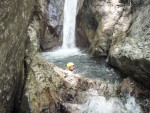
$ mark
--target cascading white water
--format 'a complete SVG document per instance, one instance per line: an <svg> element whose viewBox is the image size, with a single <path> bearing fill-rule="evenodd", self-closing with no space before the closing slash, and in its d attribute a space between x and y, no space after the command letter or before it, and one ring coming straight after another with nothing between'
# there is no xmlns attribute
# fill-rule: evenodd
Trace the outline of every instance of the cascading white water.
<svg viewBox="0 0 150 113"><path fill-rule="evenodd" d="M78 110L78 113L143 113L140 106L136 103L135 98L130 96L127 97L126 103L124 103L117 97L112 97L108 99L105 98L107 97L101 96L98 95L96 90L90 89L90 92L87 93L91 93L91 96L90 96L86 98L86 102L81 104L71 104L66 103L64 104L68 109L68 107L72 109L74 110L72 111Z"/></svg>
<svg viewBox="0 0 150 113"><path fill-rule="evenodd" d="M77 0L65 0L64 11L64 16L63 31L63 40L62 47L58 48L58 49L48 53L49 55L50 56L56 58L64 58L69 56L78 55L76 54L81 54L81 51L77 48L76 47L75 41L76 42L75 38L75 34L76 20L77 4Z"/></svg>
<svg viewBox="0 0 150 113"><path fill-rule="evenodd" d="M75 48L76 44L75 43L75 31L76 17L77 1L78 0L65 0L64 11L64 17L63 32L63 40L62 49Z"/></svg>

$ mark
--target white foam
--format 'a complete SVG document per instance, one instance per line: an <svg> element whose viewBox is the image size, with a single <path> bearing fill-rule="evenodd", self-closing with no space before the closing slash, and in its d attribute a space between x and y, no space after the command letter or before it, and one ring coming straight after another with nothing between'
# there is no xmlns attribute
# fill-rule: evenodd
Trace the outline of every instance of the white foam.
<svg viewBox="0 0 150 113"><path fill-rule="evenodd" d="M74 48L70 49L59 49L55 51L49 52L43 52L42 55L47 58L51 58L58 59L72 56L77 55L82 55L82 52L77 48Z"/></svg>
<svg viewBox="0 0 150 113"><path fill-rule="evenodd" d="M124 105L122 101L118 98L111 98L108 100L106 100L106 98L102 96L91 96L93 97L89 97L86 103L82 105L81 106L82 110L81 108L82 112L91 113L142 113L140 106L135 102L135 98L134 97L130 97L127 99L127 103Z"/></svg>
<svg viewBox="0 0 150 113"><path fill-rule="evenodd" d="M87 93L93 94L93 96L91 96L87 97L86 102L82 104L69 104L69 105L72 109L76 109L80 112L78 113L143 113L140 106L137 104L134 97L129 96L126 103L124 103L117 97L112 97L108 99L105 98L107 97L102 96L98 96L97 91L95 91L91 89Z"/></svg>
<svg viewBox="0 0 150 113"><path fill-rule="evenodd" d="M127 104L126 102L125 106L129 112L134 113L142 113L141 108L136 102L134 97L129 96L128 100L127 98Z"/></svg>

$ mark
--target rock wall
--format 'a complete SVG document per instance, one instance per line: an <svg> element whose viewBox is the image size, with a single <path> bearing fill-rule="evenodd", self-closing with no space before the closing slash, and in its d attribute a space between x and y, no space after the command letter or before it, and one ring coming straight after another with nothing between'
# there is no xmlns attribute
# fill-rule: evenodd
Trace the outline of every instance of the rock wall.
<svg viewBox="0 0 150 113"><path fill-rule="evenodd" d="M130 27L125 37L121 40L113 44L110 50L109 61L111 64L119 68L127 75L128 75L132 76L135 80L139 82L145 86L149 89L150 89L150 46L150 18L149 20L150 12L150 1L146 0L141 1L135 0L133 1L132 2L133 6L132 7L132 18ZM113 41L118 39L114 37Z"/></svg>
<svg viewBox="0 0 150 113"><path fill-rule="evenodd" d="M27 39L27 29L32 10L35 2L35 0L24 0L20 1L16 0L12 1L8 0L2 0L0 3L0 46L1 44L0 51L0 113L8 113L13 112L17 113L17 109L18 101L21 97L20 95L24 76L23 72L24 58L25 49L27 44L26 45Z"/></svg>
<svg viewBox="0 0 150 113"><path fill-rule="evenodd" d="M83 7L79 13L78 16L77 23L78 21L77 27L78 35L88 40L90 44L90 49L91 53L95 56L107 56L110 48L113 37L123 37L128 29L130 25L131 17L131 2L129 1L124 2L119 0L95 0L94 2L91 0L88 0L84 1Z"/></svg>
<svg viewBox="0 0 150 113"><path fill-rule="evenodd" d="M76 29L76 46L80 48L89 48L89 38L90 40L89 36L86 35L86 33L90 33L89 34L91 33L90 30L92 31L94 28L92 28L89 30L84 31L85 27L87 29L89 29L90 24L88 27L87 23L88 25L92 20L92 18L89 18L93 16L88 16L87 13L89 10L86 9L89 9L85 7L87 7L87 4L83 2L87 2L83 0L78 0L77 9L76 25L77 26Z"/></svg>
<svg viewBox="0 0 150 113"><path fill-rule="evenodd" d="M63 84L63 82L61 78L53 69L54 65L49 63L41 57L40 53L38 53L39 47L38 30L38 26L34 26L37 24L31 22L28 28L28 33L29 39L28 44L26 49L25 60L27 76L25 79L24 89L22 97L23 97L21 102L20 105L19 113L43 113L59 113L59 111L61 108L59 102L59 97L60 93L58 87L61 87Z"/></svg>
<svg viewBox="0 0 150 113"><path fill-rule="evenodd" d="M38 0L35 6L32 20L32 24L35 26L39 40L39 43L41 51L46 51L57 47L61 45L62 41L61 36L62 36L63 20L63 9L64 1L54 0L48 0L42 1L44 0Z"/></svg>
<svg viewBox="0 0 150 113"><path fill-rule="evenodd" d="M76 28L77 34L76 33L77 39L76 41L78 47L79 44L80 45L83 47L87 47L88 48L91 43L98 25L97 25L98 23L95 18L94 14L89 7L89 2L87 0L85 1L84 2L82 7L79 11L77 17L77 30Z"/></svg>

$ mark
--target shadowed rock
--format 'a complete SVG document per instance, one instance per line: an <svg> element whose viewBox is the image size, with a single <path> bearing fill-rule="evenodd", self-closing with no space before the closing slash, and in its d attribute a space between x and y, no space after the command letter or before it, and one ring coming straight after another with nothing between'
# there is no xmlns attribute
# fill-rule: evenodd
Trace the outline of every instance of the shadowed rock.
<svg viewBox="0 0 150 113"><path fill-rule="evenodd" d="M27 29L32 11L35 4L35 0L24 0L20 1L16 0L11 1L9 0L1 0L0 3L0 112L3 113L8 113L13 112L17 113L22 90L24 79L24 68L23 70L24 64L24 56L25 50L27 43Z"/></svg>

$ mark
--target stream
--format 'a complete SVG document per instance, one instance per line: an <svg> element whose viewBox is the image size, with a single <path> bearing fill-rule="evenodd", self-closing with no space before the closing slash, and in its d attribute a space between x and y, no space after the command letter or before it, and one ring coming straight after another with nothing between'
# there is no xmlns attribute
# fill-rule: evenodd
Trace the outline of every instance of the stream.
<svg viewBox="0 0 150 113"><path fill-rule="evenodd" d="M46 52L41 54L48 60L48 61L53 63L59 67L60 67L63 69L67 68L64 66L69 62L73 62L75 65L76 69L75 73L79 73L82 76L87 77L93 79L99 80L100 79L104 81L108 82L112 84L119 84L122 79L120 73L107 65L105 62L105 58L94 58L90 57L90 55L77 49L62 49L52 52ZM98 94L96 89L89 89L88 91L84 92L91 96L84 97L84 102L80 103L64 103L64 105L68 107L69 110L70 108L71 113L117 113L142 113L141 108L136 102L135 98L128 95L123 100L118 97L106 97Z"/></svg>

